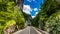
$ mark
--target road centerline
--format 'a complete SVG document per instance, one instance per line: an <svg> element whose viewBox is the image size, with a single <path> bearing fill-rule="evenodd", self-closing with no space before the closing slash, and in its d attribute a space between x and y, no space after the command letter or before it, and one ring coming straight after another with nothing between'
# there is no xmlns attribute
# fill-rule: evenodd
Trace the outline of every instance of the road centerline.
<svg viewBox="0 0 60 34"><path fill-rule="evenodd" d="M30 26L29 28L29 34L30 34Z"/></svg>

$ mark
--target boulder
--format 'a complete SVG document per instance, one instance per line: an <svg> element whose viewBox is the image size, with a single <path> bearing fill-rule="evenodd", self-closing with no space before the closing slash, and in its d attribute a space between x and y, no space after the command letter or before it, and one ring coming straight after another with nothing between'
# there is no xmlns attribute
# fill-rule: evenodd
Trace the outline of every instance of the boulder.
<svg viewBox="0 0 60 34"><path fill-rule="evenodd" d="M16 31L18 30L17 25L14 25L10 26L3 30L3 34L11 34Z"/></svg>

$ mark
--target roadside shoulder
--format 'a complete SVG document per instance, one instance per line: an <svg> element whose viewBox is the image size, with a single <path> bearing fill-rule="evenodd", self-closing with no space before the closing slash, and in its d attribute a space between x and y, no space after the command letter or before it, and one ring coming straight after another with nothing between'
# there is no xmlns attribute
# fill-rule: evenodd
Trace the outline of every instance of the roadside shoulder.
<svg viewBox="0 0 60 34"><path fill-rule="evenodd" d="M37 31L35 32L38 32L39 34L43 34L42 33L38 31L35 27L32 26L33 29Z"/></svg>
<svg viewBox="0 0 60 34"><path fill-rule="evenodd" d="M20 32L21 32L27 28L25 26L25 28L17 31L12 34L16 34Z"/></svg>
<svg viewBox="0 0 60 34"><path fill-rule="evenodd" d="M37 31L42 33L43 34L50 34L48 32L41 30L38 28L32 26L33 28L37 30Z"/></svg>

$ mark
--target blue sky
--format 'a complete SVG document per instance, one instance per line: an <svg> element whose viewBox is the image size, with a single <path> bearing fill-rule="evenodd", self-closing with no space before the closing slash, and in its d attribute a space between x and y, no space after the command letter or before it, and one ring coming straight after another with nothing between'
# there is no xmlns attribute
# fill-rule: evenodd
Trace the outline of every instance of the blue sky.
<svg viewBox="0 0 60 34"><path fill-rule="evenodd" d="M43 2L43 0L24 0L23 8L23 12L24 12L31 15L33 19L35 17L36 15L36 13L37 15L40 10L41 5Z"/></svg>

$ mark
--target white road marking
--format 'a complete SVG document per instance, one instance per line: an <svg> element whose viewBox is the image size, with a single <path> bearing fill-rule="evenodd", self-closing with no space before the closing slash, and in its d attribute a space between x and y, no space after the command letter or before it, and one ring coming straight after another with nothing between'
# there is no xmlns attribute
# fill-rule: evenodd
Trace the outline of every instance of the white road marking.
<svg viewBox="0 0 60 34"><path fill-rule="evenodd" d="M26 30L27 28L28 34L32 34L30 33L31 29L30 31L31 27L28 26L28 27L22 30L18 31L12 34L15 34L20 33ZM37 33L42 34L42 33L37 30L33 27L32 27Z"/></svg>
<svg viewBox="0 0 60 34"><path fill-rule="evenodd" d="M32 28L37 32L39 33L37 34L43 34L37 30L33 27Z"/></svg>
<svg viewBox="0 0 60 34"><path fill-rule="evenodd" d="M30 34L30 26L29 28L29 34Z"/></svg>

